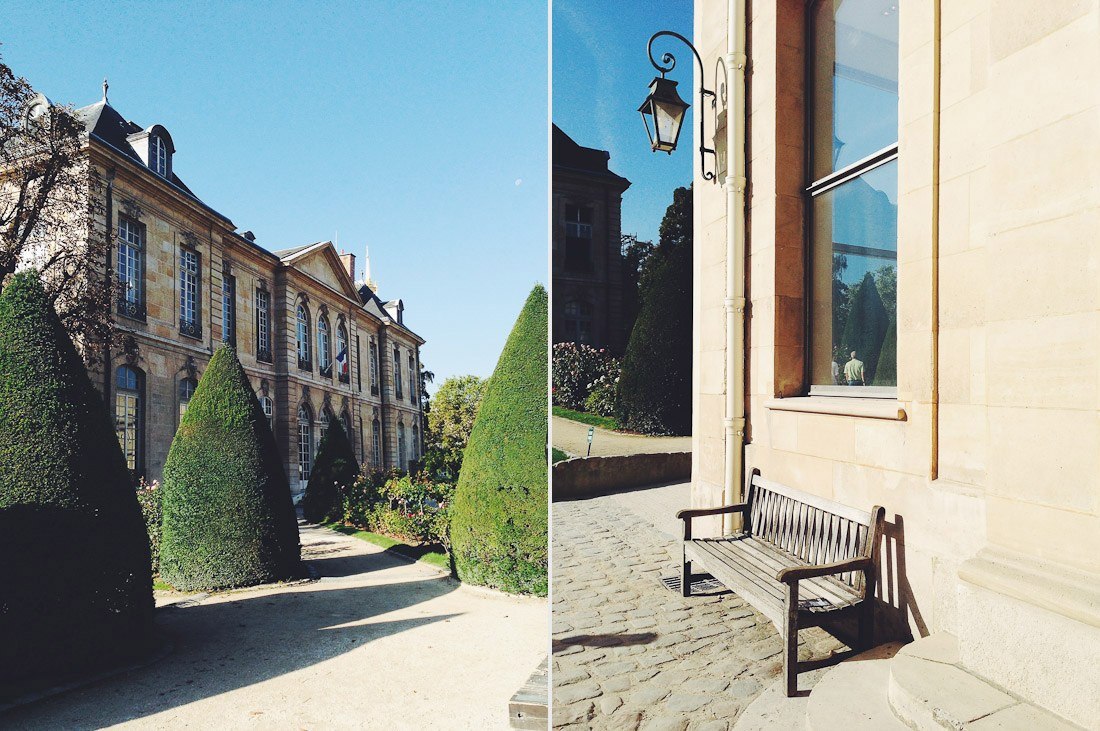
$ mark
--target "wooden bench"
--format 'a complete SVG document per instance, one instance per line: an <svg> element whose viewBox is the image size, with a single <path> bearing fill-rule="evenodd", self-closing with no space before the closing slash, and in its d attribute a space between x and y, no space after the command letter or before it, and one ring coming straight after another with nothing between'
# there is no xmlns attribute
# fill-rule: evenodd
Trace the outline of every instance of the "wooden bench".
<svg viewBox="0 0 1100 731"><path fill-rule="evenodd" d="M865 512L764 479L756 469L750 477L746 502L734 505L678 511L677 517L683 520L682 594L690 597L693 562L753 606L776 626L785 641L783 661L787 697L797 694L797 673L839 661L855 653L856 648L824 660L798 662L798 630L853 614L857 615L859 630L858 650L870 648L873 641L873 602L878 552L884 519L884 508L877 506ZM720 538L692 538L692 518L740 512L743 517L742 532Z"/></svg>

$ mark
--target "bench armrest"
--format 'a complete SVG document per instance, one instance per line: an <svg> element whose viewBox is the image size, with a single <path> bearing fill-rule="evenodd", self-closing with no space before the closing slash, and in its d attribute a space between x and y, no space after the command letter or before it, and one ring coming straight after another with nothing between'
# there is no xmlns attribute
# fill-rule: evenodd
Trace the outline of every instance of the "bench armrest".
<svg viewBox="0 0 1100 731"><path fill-rule="evenodd" d="M738 512L743 512L748 508L747 503L739 503L741 504L728 505L710 508L692 509L686 509L678 511L676 515L677 519L688 520L698 517Z"/></svg>
<svg viewBox="0 0 1100 731"><path fill-rule="evenodd" d="M873 564L872 559L868 557L858 557L821 565L810 565L784 568L778 571L776 575L777 581L789 584L804 579L837 574L852 571L865 571L871 568Z"/></svg>

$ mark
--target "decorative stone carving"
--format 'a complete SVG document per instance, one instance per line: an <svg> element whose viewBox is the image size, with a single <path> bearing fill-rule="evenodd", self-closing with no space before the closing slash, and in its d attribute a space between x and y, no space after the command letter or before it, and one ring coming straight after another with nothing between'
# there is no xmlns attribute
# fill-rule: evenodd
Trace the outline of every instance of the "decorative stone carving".
<svg viewBox="0 0 1100 731"><path fill-rule="evenodd" d="M125 198L119 201L119 207L126 216L135 220L140 220L143 214L143 212L137 202L132 199Z"/></svg>
<svg viewBox="0 0 1100 731"><path fill-rule="evenodd" d="M183 245L193 249L197 249L199 245L199 240L197 235L190 231L181 231L180 235Z"/></svg>

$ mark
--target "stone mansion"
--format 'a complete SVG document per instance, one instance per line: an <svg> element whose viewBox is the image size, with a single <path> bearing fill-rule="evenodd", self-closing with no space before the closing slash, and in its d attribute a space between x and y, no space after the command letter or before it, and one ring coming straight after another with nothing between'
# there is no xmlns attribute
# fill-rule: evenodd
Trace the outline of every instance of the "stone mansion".
<svg viewBox="0 0 1100 731"><path fill-rule="evenodd" d="M233 343L277 439L294 494L303 492L321 438L332 419L341 419L362 464L375 469L405 468L421 454L421 414L419 384L419 348L425 341L404 324L402 300L381 301L371 281L356 282L355 254L338 252L328 240L273 252L259 245L250 231L239 232L230 219L202 202L175 173L173 137L161 124L143 128L125 118L108 103L105 99L75 112L85 127L90 158L105 180L105 216L91 224L115 232L111 263L117 280L116 327L127 335L124 347L112 352L102 372L94 375L114 413L120 443L131 468L151 481L159 478L180 419L215 348L225 340Z"/></svg>

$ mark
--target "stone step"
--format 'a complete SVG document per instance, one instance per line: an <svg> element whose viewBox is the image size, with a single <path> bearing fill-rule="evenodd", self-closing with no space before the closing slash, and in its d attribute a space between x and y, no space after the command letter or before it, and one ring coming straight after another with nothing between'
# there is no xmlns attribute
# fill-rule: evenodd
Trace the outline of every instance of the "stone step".
<svg viewBox="0 0 1100 731"><path fill-rule="evenodd" d="M909 727L918 731L962 731L991 731L995 729L1026 731L1041 729L1045 731L1073 731L1078 727L1019 699L961 667L956 637L946 633L938 633L905 645L890 662L887 697L894 715Z"/></svg>
<svg viewBox="0 0 1100 731"><path fill-rule="evenodd" d="M805 731L909 731L908 727L896 718L886 697L892 659L868 657L863 659L854 658L830 670L817 682L809 696L805 718Z"/></svg>

